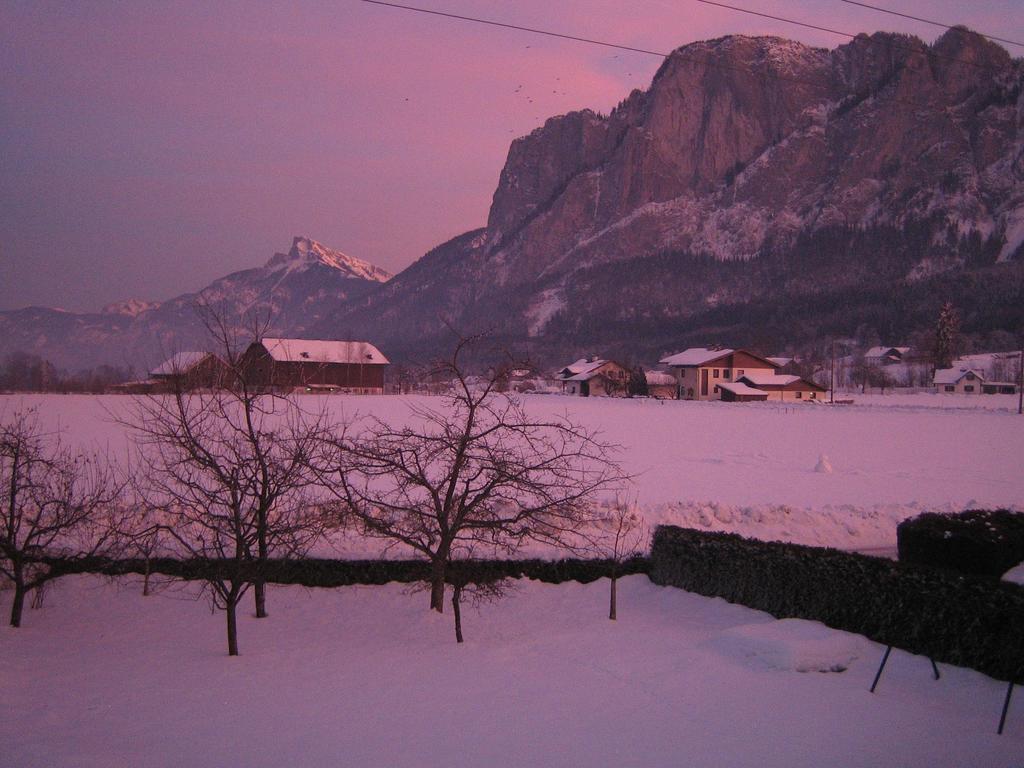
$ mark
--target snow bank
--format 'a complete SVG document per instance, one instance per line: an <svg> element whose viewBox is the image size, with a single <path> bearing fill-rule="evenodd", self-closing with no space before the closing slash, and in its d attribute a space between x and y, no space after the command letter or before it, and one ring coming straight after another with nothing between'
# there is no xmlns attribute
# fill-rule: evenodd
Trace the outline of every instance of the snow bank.
<svg viewBox="0 0 1024 768"><path fill-rule="evenodd" d="M761 622L730 628L708 642L708 646L724 656L753 669L804 672L845 672L856 659L874 657L874 645L861 636L832 629L820 623L798 619L785 619L765 623Z"/></svg>

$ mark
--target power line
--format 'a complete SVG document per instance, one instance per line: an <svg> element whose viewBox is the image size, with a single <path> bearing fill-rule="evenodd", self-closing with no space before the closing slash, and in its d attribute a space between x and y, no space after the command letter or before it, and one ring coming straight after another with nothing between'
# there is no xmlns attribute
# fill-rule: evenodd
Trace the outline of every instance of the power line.
<svg viewBox="0 0 1024 768"><path fill-rule="evenodd" d="M590 38L504 22L380 0L359 0L364 3L412 12L523 32L654 56L664 59L670 56L694 64L740 72L765 79L787 82L819 88L827 88L829 83L773 73L758 72L748 67L693 57L678 51L667 53ZM924 108L930 105L893 96L889 100L916 108Z"/></svg>
<svg viewBox="0 0 1024 768"><path fill-rule="evenodd" d="M849 38L855 43L871 46L885 47L868 37L848 32L762 12L713 0L694 0L696 2L772 20L778 21L814 30ZM999 68L993 66L956 57L936 55L940 59L955 63L959 63L985 70L994 71ZM916 47L901 44L897 41L890 41L889 45L895 48L913 53L918 51Z"/></svg>
<svg viewBox="0 0 1024 768"><path fill-rule="evenodd" d="M859 0L840 0L840 2L865 8L919 22L928 24L949 30L954 30L963 33L975 34L988 39L1017 46L1024 47L1024 43L1009 39L970 30L961 29L954 25L950 25L929 19L858 1Z"/></svg>

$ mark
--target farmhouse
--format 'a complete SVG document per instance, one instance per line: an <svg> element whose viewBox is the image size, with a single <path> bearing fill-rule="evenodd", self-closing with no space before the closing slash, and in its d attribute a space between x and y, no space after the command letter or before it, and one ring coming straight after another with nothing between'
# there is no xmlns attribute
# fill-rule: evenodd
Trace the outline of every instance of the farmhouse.
<svg viewBox="0 0 1024 768"><path fill-rule="evenodd" d="M242 357L241 366L249 381L255 385L268 388L314 392L338 392L354 394L384 394L384 371L389 361L373 344L361 341L334 341L274 338L265 338L250 345Z"/></svg>
<svg viewBox="0 0 1024 768"><path fill-rule="evenodd" d="M719 385L737 381L748 373L774 374L780 366L776 362L744 350L697 348L690 348L680 353L663 358L660 362L667 367L675 378L678 398L690 400L713 400L722 399L722 391Z"/></svg>
<svg viewBox="0 0 1024 768"><path fill-rule="evenodd" d="M939 393L973 394L981 394L984 381L984 377L981 371L964 367L937 369L933 378L933 382Z"/></svg>
<svg viewBox="0 0 1024 768"><path fill-rule="evenodd" d="M864 360L867 365L878 366L889 365L899 363L904 361L905 357L910 351L911 347L898 347L876 346L869 349L865 354Z"/></svg>
<svg viewBox="0 0 1024 768"><path fill-rule="evenodd" d="M626 396L630 373L627 368L614 361L592 357L580 359L560 370L557 377L561 381L563 394L583 396Z"/></svg>
<svg viewBox="0 0 1024 768"><path fill-rule="evenodd" d="M229 372L229 367L220 357L212 353L198 351L178 352L149 373L153 383L153 389L210 389L218 387L224 383Z"/></svg>
<svg viewBox="0 0 1024 768"><path fill-rule="evenodd" d="M766 400L780 401L799 400L812 400L819 399L828 389L795 375L785 375L754 370L746 373L738 378L737 383L749 386L756 392L764 392ZM723 392L723 399L728 399Z"/></svg>

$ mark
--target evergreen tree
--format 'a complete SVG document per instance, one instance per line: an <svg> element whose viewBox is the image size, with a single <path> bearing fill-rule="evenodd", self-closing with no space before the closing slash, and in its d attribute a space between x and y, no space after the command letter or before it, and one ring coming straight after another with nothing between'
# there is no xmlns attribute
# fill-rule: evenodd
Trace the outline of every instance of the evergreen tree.
<svg viewBox="0 0 1024 768"><path fill-rule="evenodd" d="M959 332L959 318L956 310L951 302L947 301L941 306L935 329L935 343L933 353L933 360L936 368L947 368L951 367Z"/></svg>
<svg viewBox="0 0 1024 768"><path fill-rule="evenodd" d="M627 386L627 393L629 397L640 396L645 397L649 395L648 387L645 373L642 367L639 366L631 370Z"/></svg>

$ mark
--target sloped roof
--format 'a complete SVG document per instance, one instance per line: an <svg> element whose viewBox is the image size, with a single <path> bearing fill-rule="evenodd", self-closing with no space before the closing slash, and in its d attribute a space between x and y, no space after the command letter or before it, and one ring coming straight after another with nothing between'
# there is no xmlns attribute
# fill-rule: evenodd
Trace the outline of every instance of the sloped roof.
<svg viewBox="0 0 1024 768"><path fill-rule="evenodd" d="M603 359L592 359L582 358L563 368L560 372L560 376L565 380L570 380L579 381L591 378L594 371L610 361ZM578 378L585 374L592 374L583 378Z"/></svg>
<svg viewBox="0 0 1024 768"><path fill-rule="evenodd" d="M978 370L965 367L957 367L959 368L936 369L933 379L933 383L937 385L954 385L957 383L969 373L973 373L979 380L984 381L984 376L982 372Z"/></svg>
<svg viewBox="0 0 1024 768"><path fill-rule="evenodd" d="M368 342L269 338L263 338L261 344L276 362L304 362L379 365L389 364L388 359L373 345Z"/></svg>
<svg viewBox="0 0 1024 768"><path fill-rule="evenodd" d="M911 347L878 346L870 348L865 354L865 357L882 357L887 356L891 353L896 352L901 356L910 351Z"/></svg>
<svg viewBox="0 0 1024 768"><path fill-rule="evenodd" d="M711 349L697 347L699 348L690 348L682 352L664 358L659 361L662 364L673 366L696 366L703 365L731 354L735 351L731 349Z"/></svg>
<svg viewBox="0 0 1024 768"><path fill-rule="evenodd" d="M771 373L765 373L754 370L744 374L741 378L746 380L756 386L784 386L799 381L801 377L794 375L786 375Z"/></svg>
<svg viewBox="0 0 1024 768"><path fill-rule="evenodd" d="M729 391L737 395L763 395L767 396L768 393L762 390L751 387L741 381L731 382L719 383L717 386L721 389Z"/></svg>
<svg viewBox="0 0 1024 768"><path fill-rule="evenodd" d="M782 357L774 356L763 358L767 361L774 364L779 367L783 367L787 365L793 361L794 357Z"/></svg>
<svg viewBox="0 0 1024 768"><path fill-rule="evenodd" d="M645 377L648 385L659 386L676 385L676 378L671 374L658 371L645 371Z"/></svg>
<svg viewBox="0 0 1024 768"><path fill-rule="evenodd" d="M190 369L211 354L203 351L187 351L177 353L150 372L150 376L171 376L184 374Z"/></svg>

